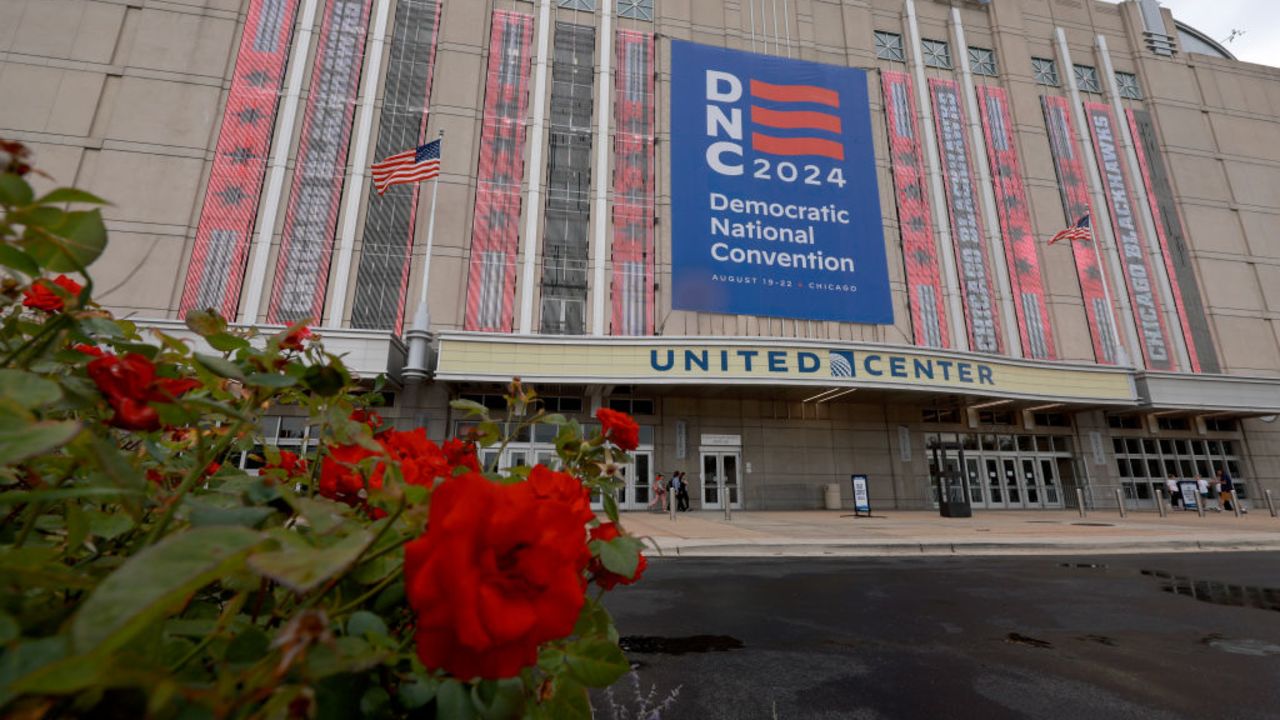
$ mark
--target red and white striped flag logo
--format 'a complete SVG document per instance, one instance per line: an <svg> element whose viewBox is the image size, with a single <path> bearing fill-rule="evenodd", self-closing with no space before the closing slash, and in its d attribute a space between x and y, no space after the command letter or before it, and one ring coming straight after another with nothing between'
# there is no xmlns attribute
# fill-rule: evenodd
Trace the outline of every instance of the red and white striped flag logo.
<svg viewBox="0 0 1280 720"><path fill-rule="evenodd" d="M371 171L378 194L382 194L393 185L417 183L437 177L440 171L441 140L437 139L414 149L395 154L371 166Z"/></svg>

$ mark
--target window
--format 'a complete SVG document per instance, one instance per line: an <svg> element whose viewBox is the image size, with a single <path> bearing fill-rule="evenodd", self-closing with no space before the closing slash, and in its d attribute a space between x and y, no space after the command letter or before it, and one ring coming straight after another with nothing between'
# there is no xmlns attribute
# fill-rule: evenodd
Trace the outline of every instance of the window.
<svg viewBox="0 0 1280 720"><path fill-rule="evenodd" d="M950 424L957 424L961 422L959 410L953 408L925 408L923 411L923 423Z"/></svg>
<svg viewBox="0 0 1280 720"><path fill-rule="evenodd" d="M1238 430L1237 420L1224 418L1206 418L1205 421L1206 430L1214 432L1234 432Z"/></svg>
<svg viewBox="0 0 1280 720"><path fill-rule="evenodd" d="M571 396L539 396L538 400L542 403L542 408L551 413L572 413L581 412L583 406L581 397Z"/></svg>
<svg viewBox="0 0 1280 720"><path fill-rule="evenodd" d="M607 402L607 406L611 409L633 415L651 415L655 414L655 403L652 399L648 399L621 397L610 397Z"/></svg>
<svg viewBox="0 0 1280 720"><path fill-rule="evenodd" d="M619 17L631 18L641 20L653 20L653 0L619 0L618 6L618 13Z"/></svg>
<svg viewBox="0 0 1280 720"><path fill-rule="evenodd" d="M557 0L557 6L576 10L595 11L595 0Z"/></svg>
<svg viewBox="0 0 1280 720"><path fill-rule="evenodd" d="M921 41L925 65L931 67L946 69L952 69L952 64L948 44L943 41L925 39Z"/></svg>
<svg viewBox="0 0 1280 720"><path fill-rule="evenodd" d="M1092 93L1101 93L1101 87L1098 74L1095 67L1078 64L1074 66L1074 72L1077 85L1080 91Z"/></svg>
<svg viewBox="0 0 1280 720"><path fill-rule="evenodd" d="M983 425L1015 425L1015 414L1010 411L979 411L979 423Z"/></svg>
<svg viewBox="0 0 1280 720"><path fill-rule="evenodd" d="M998 74L995 55L993 50L979 47L968 47L968 57L972 72L977 75L994 76Z"/></svg>
<svg viewBox="0 0 1280 720"><path fill-rule="evenodd" d="M458 399L474 402L483 406L488 409L493 410L505 411L507 407L505 396L497 394L462 393Z"/></svg>
<svg viewBox="0 0 1280 720"><path fill-rule="evenodd" d="M1126 98L1136 100L1143 99L1138 83L1137 75L1131 73L1116 71L1115 76L1120 96Z"/></svg>
<svg viewBox="0 0 1280 720"><path fill-rule="evenodd" d="M1070 417L1065 413L1035 413L1033 416L1035 425L1043 427L1070 427Z"/></svg>
<svg viewBox="0 0 1280 720"><path fill-rule="evenodd" d="M882 31L875 31L874 36L875 53L877 58L885 60L905 62L905 53L901 35Z"/></svg>
<svg viewBox="0 0 1280 720"><path fill-rule="evenodd" d="M1137 430L1142 429L1142 420L1140 416L1136 415L1113 415L1108 417L1108 424L1110 428L1117 429L1128 429Z"/></svg>
<svg viewBox="0 0 1280 720"><path fill-rule="evenodd" d="M1059 79L1055 63L1052 59L1032 57L1032 67L1034 79L1037 84L1055 87L1059 86Z"/></svg>
<svg viewBox="0 0 1280 720"><path fill-rule="evenodd" d="M1186 431L1190 429L1190 423L1188 419L1183 417L1158 417L1157 422L1159 429L1173 431Z"/></svg>

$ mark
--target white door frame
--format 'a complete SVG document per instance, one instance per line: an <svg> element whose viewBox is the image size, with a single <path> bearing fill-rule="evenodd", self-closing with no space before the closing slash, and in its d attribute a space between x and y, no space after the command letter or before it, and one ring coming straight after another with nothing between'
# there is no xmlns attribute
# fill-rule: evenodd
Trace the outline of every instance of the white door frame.
<svg viewBox="0 0 1280 720"><path fill-rule="evenodd" d="M734 457L736 481L736 496L731 498L731 509L741 509L744 491L743 484L742 446L700 446L699 451L699 499L703 510L724 509L724 497L727 489L724 483L725 473L724 469L726 456ZM716 501L708 502L706 470L706 460L708 456L716 457L715 461L717 477L715 489Z"/></svg>

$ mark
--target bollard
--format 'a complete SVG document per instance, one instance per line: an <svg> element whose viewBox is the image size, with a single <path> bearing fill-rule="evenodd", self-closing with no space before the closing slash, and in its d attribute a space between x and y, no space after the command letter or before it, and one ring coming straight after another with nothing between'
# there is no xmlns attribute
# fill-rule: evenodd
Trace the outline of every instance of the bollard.
<svg viewBox="0 0 1280 720"><path fill-rule="evenodd" d="M1203 518L1205 517L1207 498L1201 495L1197 494L1197 510L1199 518Z"/></svg>
<svg viewBox="0 0 1280 720"><path fill-rule="evenodd" d="M1082 518L1088 517L1085 506L1083 490L1079 488L1075 489L1077 499L1079 516Z"/></svg>
<svg viewBox="0 0 1280 720"><path fill-rule="evenodd" d="M1116 487L1115 493L1120 516L1123 520L1126 516L1126 509L1125 507L1122 489Z"/></svg>
<svg viewBox="0 0 1280 720"><path fill-rule="evenodd" d="M1164 503L1164 492L1160 489L1156 489L1156 501L1159 514L1161 518L1166 518L1166 509Z"/></svg>
<svg viewBox="0 0 1280 720"><path fill-rule="evenodd" d="M1277 511L1273 499L1271 490L1267 489L1265 492L1265 497L1269 512L1271 517L1277 517Z"/></svg>
<svg viewBox="0 0 1280 720"><path fill-rule="evenodd" d="M1228 491L1232 502L1234 516L1237 518L1241 517L1242 512L1238 496L1235 490Z"/></svg>
<svg viewBox="0 0 1280 720"><path fill-rule="evenodd" d="M731 504L728 497L726 495L724 505L724 517L725 521L732 521Z"/></svg>
<svg viewBox="0 0 1280 720"><path fill-rule="evenodd" d="M670 518L673 523L677 518L677 506L678 502L674 493L668 492Z"/></svg>

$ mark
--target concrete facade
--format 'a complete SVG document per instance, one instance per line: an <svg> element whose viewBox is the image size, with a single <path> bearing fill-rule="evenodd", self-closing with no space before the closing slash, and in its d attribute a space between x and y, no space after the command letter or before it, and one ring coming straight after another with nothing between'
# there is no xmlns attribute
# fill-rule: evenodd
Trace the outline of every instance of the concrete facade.
<svg viewBox="0 0 1280 720"><path fill-rule="evenodd" d="M901 232L879 72L916 70L905 0L652 0L453 0L443 3L433 45L430 96L424 136L446 133L428 288L433 332L465 331L484 138L495 12L508 11L530 18L524 117L518 241L511 284L515 313L530 312L535 330L541 322L548 195L555 189L547 158L554 154L557 22L596 29L589 174L581 191L613 203L616 157L601 152L601 104L615 108L616 61L606 75L601 56L615 53L617 31L654 35L654 230L653 335L680 338L768 338L905 347L914 343ZM995 75L974 75L974 84L1006 90L1034 238L1037 244L1058 362L1095 363L1089 322L1069 243L1042 243L1068 223L1040 97L1070 95L1057 34L1061 30L1074 63L1097 69L1101 92L1080 92L1082 101L1111 103L1100 36L1115 71L1136 77L1137 94L1119 100L1123 108L1149 112L1187 248L1179 259L1203 310L1186 342L1202 349L1203 374L1179 365L1191 405L1156 395L1120 407L1073 401L998 400L985 415L982 398L933 390L902 394L865 387L852 395L808 401L820 388L749 388L729 382L694 388L615 382L559 384L545 394L580 398L582 418L598 405L652 402L640 421L653 429L649 472L682 469L697 476L701 435L740 436L742 500L748 508L818 507L823 485L867 472L875 503L924 508L933 502L928 440L947 432L979 438L969 456L981 457L981 434L1070 438L1070 479L1060 472L1060 503L1071 504L1073 487L1089 488L1098 504L1117 486L1142 502L1150 498L1118 464L1138 457L1118 450L1115 440L1152 439L1163 462L1159 441L1229 442L1249 494L1280 488L1280 424L1263 421L1280 409L1280 243L1273 228L1280 217L1280 70L1181 49L1175 19L1165 10L1154 29L1139 2L1110 3L1085 0L994 0L989 3L915 1L920 38L949 43L953 68L923 67L924 77L964 81L955 43L959 27L970 47L994 50ZM0 131L32 146L39 166L61 184L74 184L108 198L109 250L93 269L104 305L142 319L178 319L250 11L292 11L293 26L271 130L270 155L249 160L263 165L244 280L232 302L240 323L267 323L312 86L332 0L8 0L0 5ZM670 38L868 69L881 205L896 324L879 326L671 310L670 89ZM358 148L371 163L387 90L397 13L430 0L369 0L356 88L350 98L350 140L337 175L332 259L323 265L321 328L350 329L370 195L367 166L354 167ZM404 425L425 424L435 437L454 428L448 398L496 391L493 382L478 378L405 385L388 414ZM583 333L604 326L597 340L608 344L610 319L594 316L612 300L612 255L613 223L592 204L584 257ZM393 346L410 325L422 283L431 185L420 188L403 298L404 324L384 331ZM1257 407L1220 402L1222 376L1248 379ZM876 51L876 31L900 37L904 61L881 58ZM1037 81L1031 58L1054 59L1060 82L1052 87ZM1037 426L1035 414L1065 414L1067 426ZM1175 44L1170 56L1155 51L1152 34ZM353 227L348 263L340 261L346 226ZM1115 252L1110 228L1100 228L1103 251ZM371 103L370 132L361 134L361 110ZM1227 460L1222 449L1205 457L1211 468ZM605 140L615 133L617 119L603 118ZM1164 319L1177 328L1175 309L1163 302ZM683 427L685 455L677 454L677 422ZM532 287L520 270L533 259ZM1114 283L1117 308L1129 302ZM369 77L374 53L383 70Z"/></svg>

